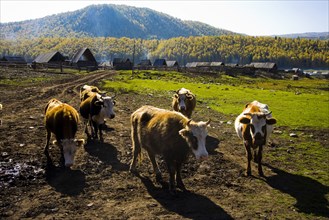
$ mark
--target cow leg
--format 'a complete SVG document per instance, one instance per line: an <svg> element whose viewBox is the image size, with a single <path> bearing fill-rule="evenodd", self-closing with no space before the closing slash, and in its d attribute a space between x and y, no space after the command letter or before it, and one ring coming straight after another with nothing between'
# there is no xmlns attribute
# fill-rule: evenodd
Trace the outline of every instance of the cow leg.
<svg viewBox="0 0 329 220"><path fill-rule="evenodd" d="M99 124L98 126L99 132L100 141L104 142L103 141L103 137L102 132L103 124Z"/></svg>
<svg viewBox="0 0 329 220"><path fill-rule="evenodd" d="M89 120L84 119L86 120L84 120L85 128L85 132L87 136L88 140L90 137L90 135L88 131L88 126Z"/></svg>
<svg viewBox="0 0 329 220"><path fill-rule="evenodd" d="M47 136L46 145L44 149L44 153L47 159L47 165L51 165L52 163L52 161L49 154L49 144L51 136L51 132L47 130Z"/></svg>
<svg viewBox="0 0 329 220"><path fill-rule="evenodd" d="M176 163L176 179L177 187L184 191L186 191L186 189L181 177L181 173L182 163Z"/></svg>
<svg viewBox="0 0 329 220"><path fill-rule="evenodd" d="M176 172L176 168L173 161L167 159L166 161L167 167L169 174L169 190L171 194L176 194L175 180Z"/></svg>
<svg viewBox="0 0 329 220"><path fill-rule="evenodd" d="M61 167L65 167L65 162L64 153L62 145L60 147L61 154L60 163Z"/></svg>
<svg viewBox="0 0 329 220"><path fill-rule="evenodd" d="M247 164L247 168L246 175L249 176L251 175L251 163L252 157L251 146L247 143L246 142L244 143L247 155L247 160L248 158Z"/></svg>
<svg viewBox="0 0 329 220"><path fill-rule="evenodd" d="M261 161L262 161L262 152L263 146L259 146L258 153L258 159L257 157L258 163L258 172L260 176L264 176L264 173L263 173Z"/></svg>
<svg viewBox="0 0 329 220"><path fill-rule="evenodd" d="M154 171L156 175L156 180L158 183L162 183L163 181L161 171L159 169L158 165L156 161L155 156L153 153L148 150L148 154L149 158L151 161L153 168Z"/></svg>
<svg viewBox="0 0 329 220"><path fill-rule="evenodd" d="M98 126L96 122L92 121L92 125L91 128L92 126L94 130L93 131L93 135L92 133L93 138L98 139Z"/></svg>
<svg viewBox="0 0 329 220"><path fill-rule="evenodd" d="M133 126L131 128L131 136L133 156L130 166L129 171L132 173L136 173L136 164L138 155L142 154L141 153L141 148L139 140L137 131L137 127L136 123L133 123Z"/></svg>

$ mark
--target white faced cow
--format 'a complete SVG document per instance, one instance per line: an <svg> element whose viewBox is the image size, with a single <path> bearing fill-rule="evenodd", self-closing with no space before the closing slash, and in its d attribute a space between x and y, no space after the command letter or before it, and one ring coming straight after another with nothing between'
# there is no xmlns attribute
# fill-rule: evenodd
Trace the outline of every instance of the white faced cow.
<svg viewBox="0 0 329 220"><path fill-rule="evenodd" d="M80 113L85 120L85 133L87 134L88 138L90 137L87 126L90 125L91 129L92 137L96 138L97 140L98 136L98 129L99 131L99 136L102 141L102 127L105 123L105 118L109 118L112 119L116 116L113 109L115 104L114 97L105 96L101 96L100 94L93 92L89 92L87 98L80 103Z"/></svg>
<svg viewBox="0 0 329 220"><path fill-rule="evenodd" d="M49 165L52 164L51 159L49 155L49 142L51 137L51 133L55 133L56 141L53 142L60 147L61 153L61 164L69 168L74 162L74 158L77 147L83 146L85 140L81 139L75 139L75 135L77 131L78 126L79 118L78 112L71 106L67 104L63 103L56 99L51 99L48 103L45 108L45 125L47 132L47 140L44 152L47 158L47 162Z"/></svg>
<svg viewBox="0 0 329 220"><path fill-rule="evenodd" d="M153 167L158 182L162 182L162 176L155 159L155 155L162 155L167 165L168 171L170 175L170 181L169 188L172 193L175 193L176 187L175 181L177 183L177 187L185 191L185 187L182 181L181 174L182 163L187 159L189 152L193 152L197 160L208 158L208 153L206 149L207 125L209 125L210 121L204 122L196 122L189 119L180 113L157 108L152 106L143 106L131 114L131 133L133 153L133 158L129 168L132 173L136 172L136 164L138 155L141 153L141 148L143 148L147 151Z"/></svg>
<svg viewBox="0 0 329 220"><path fill-rule="evenodd" d="M252 158L252 154L251 149L255 150L254 151L254 161L258 163L258 171L260 176L264 176L261 163L263 146L267 144L268 139L270 135L273 130L273 126L276 122L276 119L272 118L271 112L269 111L268 106L257 101L254 101L246 105L242 113L236 118L235 123L235 129L239 138L243 140L247 155L248 159L247 166L247 175L250 176L251 174L251 168L250 163ZM257 147L258 149L258 154L257 151Z"/></svg>
<svg viewBox="0 0 329 220"><path fill-rule="evenodd" d="M177 90L173 97L172 106L173 110L176 111L180 112L184 115L189 118L191 118L192 113L195 108L196 104L196 98L194 94L189 90L184 88L180 88L182 89Z"/></svg>
<svg viewBox="0 0 329 220"><path fill-rule="evenodd" d="M101 94L99 95L104 96L107 94L104 92L100 91L98 87L94 86L84 85L84 86L80 88L80 97L81 101L82 101L88 98L92 93L89 92L91 92Z"/></svg>

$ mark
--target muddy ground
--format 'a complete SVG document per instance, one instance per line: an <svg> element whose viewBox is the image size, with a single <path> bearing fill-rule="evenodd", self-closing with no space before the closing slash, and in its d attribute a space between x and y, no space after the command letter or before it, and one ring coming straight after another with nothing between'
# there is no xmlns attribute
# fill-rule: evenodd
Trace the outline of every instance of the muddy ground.
<svg viewBox="0 0 329 220"><path fill-rule="evenodd" d="M56 98L73 106L78 110L79 102L79 89L83 84L98 85L104 79L110 79L115 72L98 72L81 76L65 74L61 75L21 70L1 70L1 77L25 79L26 74L49 78L49 80L40 82L36 80L27 86L0 85L0 101L3 105L3 109L0 113L3 122L0 128L0 219L183 219L276 219L284 216L288 219L328 218L328 187L311 178L293 174L294 168L285 166L279 161L269 159L266 155L268 151L274 151L280 148L287 148L283 153L289 154L289 141L279 137L282 132L291 132L285 128L276 127L269 146L265 148L263 160L265 177L261 179L257 173L257 166L253 164L253 177L244 176L246 159L242 144L235 134L233 122L236 115L225 116L208 108L205 102L199 100L197 109L193 116L194 120L212 120L206 145L211 157L206 161L198 162L191 155L183 168L182 176L188 192L180 192L175 196L169 195L167 187L156 183L148 157L144 152L143 161L138 165L139 176L131 175L128 170L131 157L131 147L129 118L131 113L142 105L147 104L170 109L170 90L165 98L156 94L139 95L133 94L117 94L115 107L116 117L106 122L107 128L104 133L104 143L90 139L84 147L77 151L75 165L70 169L63 170L58 166L59 158L59 149L55 146L51 145L51 154L56 167L51 169L46 169L46 161L43 151L46 140L46 132L43 124L44 108L50 98ZM328 132L306 130L313 138L324 146L328 146ZM158 157L163 173L164 179L169 180L163 161ZM80 122L77 138L86 138ZM315 200L322 205L315 207L311 203Z"/></svg>

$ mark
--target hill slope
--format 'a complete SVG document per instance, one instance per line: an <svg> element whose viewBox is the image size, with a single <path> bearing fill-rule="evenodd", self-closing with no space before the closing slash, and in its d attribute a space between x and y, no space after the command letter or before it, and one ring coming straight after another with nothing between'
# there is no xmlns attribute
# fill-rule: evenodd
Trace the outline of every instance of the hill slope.
<svg viewBox="0 0 329 220"><path fill-rule="evenodd" d="M230 31L215 28L209 25L200 22L184 21L156 11L146 8L142 8L120 5L102 4L104 5L92 5L80 10L48 16L43 18L18 22L4 23L0 24L1 38L14 38L21 37L25 38L42 37L124 37L150 39L150 38L165 39L182 36L184 37L191 36L200 36L205 35L216 36L226 34L236 34Z"/></svg>

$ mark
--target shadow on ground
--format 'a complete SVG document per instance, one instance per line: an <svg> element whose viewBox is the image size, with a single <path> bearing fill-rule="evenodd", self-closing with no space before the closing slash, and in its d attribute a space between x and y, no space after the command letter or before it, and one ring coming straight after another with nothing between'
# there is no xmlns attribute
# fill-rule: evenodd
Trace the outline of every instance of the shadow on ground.
<svg viewBox="0 0 329 220"><path fill-rule="evenodd" d="M277 174L266 178L266 182L272 187L282 192L290 195L297 200L296 204L294 205L298 210L300 212L311 214L311 213L317 216L329 217L328 201L325 196L329 191L329 186L324 185L319 182L308 177L303 176L289 173L280 169L271 166L266 164L265 166L269 167L271 170Z"/></svg>

